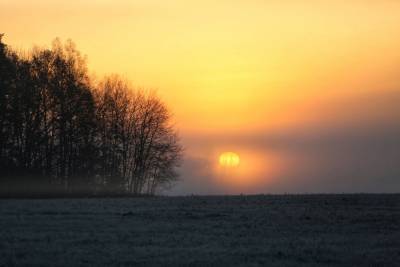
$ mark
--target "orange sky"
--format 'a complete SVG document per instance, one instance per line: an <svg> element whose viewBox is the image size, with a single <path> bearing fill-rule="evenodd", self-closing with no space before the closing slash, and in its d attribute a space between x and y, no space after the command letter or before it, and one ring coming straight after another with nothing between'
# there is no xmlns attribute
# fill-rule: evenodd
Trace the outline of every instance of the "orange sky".
<svg viewBox="0 0 400 267"><path fill-rule="evenodd" d="M317 113L321 106L329 105L334 117L341 107L330 103L344 99L385 92L400 92L400 1L351 0L345 1L270 1L256 0L242 1L116 0L79 1L23 0L0 0L0 32L6 32L5 42L17 49L29 49L33 45L48 46L55 37L74 40L81 52L87 55L90 70L100 76L107 73L118 73L124 75L137 87L155 88L174 112L178 126L189 149L188 154L201 153L187 139L204 134L237 135L283 130L316 119L323 120L325 116ZM221 144L215 141L216 145L209 144L209 152Z"/></svg>

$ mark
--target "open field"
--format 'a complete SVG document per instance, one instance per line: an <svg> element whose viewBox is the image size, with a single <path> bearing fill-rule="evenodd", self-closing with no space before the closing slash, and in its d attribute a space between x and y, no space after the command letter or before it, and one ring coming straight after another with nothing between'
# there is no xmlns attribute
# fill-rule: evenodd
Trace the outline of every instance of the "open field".
<svg viewBox="0 0 400 267"><path fill-rule="evenodd" d="M394 266L400 263L400 195L268 195L264 196L202 197L182 197L75 199L0 199L0 266L100 266L164 265L219 266L223 265L262 266L300 265L309 266L331 265L350 266Z"/></svg>

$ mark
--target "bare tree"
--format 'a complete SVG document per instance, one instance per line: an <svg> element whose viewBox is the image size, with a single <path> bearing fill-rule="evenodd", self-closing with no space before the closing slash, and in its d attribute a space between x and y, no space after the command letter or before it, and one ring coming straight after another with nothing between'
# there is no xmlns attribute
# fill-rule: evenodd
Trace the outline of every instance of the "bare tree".
<svg viewBox="0 0 400 267"><path fill-rule="evenodd" d="M176 167L178 167L181 157L181 149L177 135L171 124L171 115L163 102L153 93L146 93L142 91L134 91L127 82L116 76L107 77L100 85L97 94L97 106L100 128L100 148L102 160L102 180L107 187L111 186L135 194L154 194L156 188L171 182L177 177Z"/></svg>
<svg viewBox="0 0 400 267"><path fill-rule="evenodd" d="M93 85L88 76L85 58L81 56L70 40L64 44L56 38L51 49L43 49L35 48L28 56L22 57L13 52L0 42L0 177L13 177L14 181L27 187L45 185L52 190L60 190L64 193L75 192L92 193L99 190L118 193L153 194L160 188L165 187L176 179L182 151L177 134L171 122L172 117L166 105L158 98L156 94L132 89L128 82L115 75L107 77L97 85Z"/></svg>

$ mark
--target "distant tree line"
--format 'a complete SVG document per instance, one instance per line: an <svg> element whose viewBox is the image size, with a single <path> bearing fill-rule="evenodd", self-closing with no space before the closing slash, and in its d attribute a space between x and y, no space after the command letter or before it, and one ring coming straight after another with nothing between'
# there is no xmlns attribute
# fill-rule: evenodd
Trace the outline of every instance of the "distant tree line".
<svg viewBox="0 0 400 267"><path fill-rule="evenodd" d="M15 192L74 193L112 193L135 194L153 194L175 181L177 177L177 168L181 160L182 150L177 133L171 121L171 113L163 102L153 93L132 89L128 82L115 75L104 78L101 82L95 82L89 78L85 58L81 56L71 41L63 43L56 39L51 49L35 48L26 55L14 51L4 44L0 39L0 190L4 194Z"/></svg>

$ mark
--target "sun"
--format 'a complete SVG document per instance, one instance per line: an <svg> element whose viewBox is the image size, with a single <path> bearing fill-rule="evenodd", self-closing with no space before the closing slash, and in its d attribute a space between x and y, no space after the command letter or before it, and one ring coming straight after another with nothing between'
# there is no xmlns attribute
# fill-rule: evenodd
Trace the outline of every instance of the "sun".
<svg viewBox="0 0 400 267"><path fill-rule="evenodd" d="M240 163L240 159L239 155L233 152L223 152L219 157L219 163L221 166L228 167L237 167Z"/></svg>

